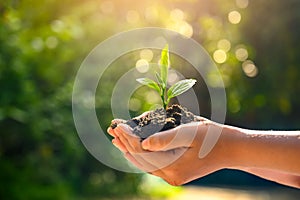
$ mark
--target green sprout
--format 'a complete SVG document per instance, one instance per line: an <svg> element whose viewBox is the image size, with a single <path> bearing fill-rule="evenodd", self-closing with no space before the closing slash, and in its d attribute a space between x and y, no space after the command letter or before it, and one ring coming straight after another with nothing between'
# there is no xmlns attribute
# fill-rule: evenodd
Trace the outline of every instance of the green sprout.
<svg viewBox="0 0 300 200"><path fill-rule="evenodd" d="M156 72L155 74L157 81L157 82L151 79L147 78L140 78L136 80L143 85L145 85L157 91L160 95L163 105L164 109L166 109L171 99L185 92L192 87L196 83L196 79L189 79L181 80L176 83L173 85L168 89L167 88L168 73L168 69L170 65L168 43L164 48L161 53L160 66L160 74Z"/></svg>

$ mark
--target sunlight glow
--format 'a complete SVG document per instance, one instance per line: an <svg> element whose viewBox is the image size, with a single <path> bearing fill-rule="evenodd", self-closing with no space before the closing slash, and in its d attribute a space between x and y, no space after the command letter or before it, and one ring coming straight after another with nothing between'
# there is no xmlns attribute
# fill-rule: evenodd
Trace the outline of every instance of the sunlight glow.
<svg viewBox="0 0 300 200"><path fill-rule="evenodd" d="M193 27L186 21L183 19L185 18L184 13L182 10L178 9L175 9L170 12L170 21L167 25L167 28L177 32L189 38L192 37L193 33Z"/></svg>
<svg viewBox="0 0 300 200"><path fill-rule="evenodd" d="M174 21L174 23L173 24L169 24L167 27L167 28L177 32L189 38L192 37L193 33L193 28L190 24L185 21Z"/></svg>
<svg viewBox="0 0 300 200"><path fill-rule="evenodd" d="M133 24L138 22L140 18L139 13L137 11L133 10L130 10L127 12L126 19L128 23L132 23Z"/></svg>
<svg viewBox="0 0 300 200"><path fill-rule="evenodd" d="M114 5L112 1L104 1L101 5L100 9L101 9L102 12L108 14L108 13L112 13L114 10Z"/></svg>
<svg viewBox="0 0 300 200"><path fill-rule="evenodd" d="M158 19L159 15L159 14L156 8L154 7L147 7L145 11L145 15L144 13L146 20L147 20L151 22L154 22Z"/></svg>
<svg viewBox="0 0 300 200"><path fill-rule="evenodd" d="M213 55L213 57L216 62L220 64L225 62L227 58L227 55L225 51L220 49L219 49L215 51Z"/></svg>
<svg viewBox="0 0 300 200"><path fill-rule="evenodd" d="M184 12L182 10L178 9L175 9L171 11L170 15L171 19L176 21L179 20L181 21L184 20Z"/></svg>
<svg viewBox="0 0 300 200"><path fill-rule="evenodd" d="M141 73L146 73L149 69L149 65L148 61L144 59L141 59L137 61L136 64L136 69Z"/></svg>
<svg viewBox="0 0 300 200"><path fill-rule="evenodd" d="M181 25L179 29L179 33L180 33L189 38L192 37L193 33L193 29L191 25L188 23L184 21Z"/></svg>
<svg viewBox="0 0 300 200"><path fill-rule="evenodd" d="M228 15L228 19L230 23L235 24L236 24L240 23L241 19L241 14L237 11L231 11Z"/></svg>

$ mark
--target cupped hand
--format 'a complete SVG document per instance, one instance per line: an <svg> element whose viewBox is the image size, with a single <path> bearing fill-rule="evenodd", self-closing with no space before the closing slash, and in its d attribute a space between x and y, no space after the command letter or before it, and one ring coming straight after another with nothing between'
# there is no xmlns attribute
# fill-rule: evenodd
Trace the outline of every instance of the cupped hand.
<svg viewBox="0 0 300 200"><path fill-rule="evenodd" d="M210 127L215 127L222 128L222 126L202 117L200 121L179 126L173 129L155 134L142 141L141 139L132 133L132 129L128 126L124 124L120 124L114 129L108 129L108 131L114 138L112 141L115 146L121 150L126 158L138 168L144 171L160 177L172 185L181 185L188 182L216 171L225 167L227 159L226 150L225 146L221 140L217 142L217 143L209 154L203 158L199 157L200 148L201 148L203 140Z"/></svg>

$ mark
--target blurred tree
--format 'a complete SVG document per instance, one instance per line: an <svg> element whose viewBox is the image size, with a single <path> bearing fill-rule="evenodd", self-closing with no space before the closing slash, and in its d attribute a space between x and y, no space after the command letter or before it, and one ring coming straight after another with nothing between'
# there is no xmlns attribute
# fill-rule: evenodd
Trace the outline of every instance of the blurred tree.
<svg viewBox="0 0 300 200"><path fill-rule="evenodd" d="M300 85L297 79L300 73L299 62L299 13L300 3L296 0L279 1L217 0L194 0L138 1L132 0L124 1L94 0L80 1L68 0L61 2L52 0L36 1L11 0L0 3L0 157L0 199L67 199L90 195L101 196L131 195L139 193L139 184L142 176L117 172L101 164L89 155L77 137L73 122L71 110L71 98L72 86L77 69L84 58L94 46L110 36L121 31L148 26L156 26L171 29L194 39L203 45L217 64L225 83L227 93L228 107L227 123L254 128L298 128L299 114L299 97ZM123 72L131 68L140 59L138 51L136 54L128 55L114 63L100 83L104 87L99 89L96 102L100 125L107 128L112 117L110 109L110 99L113 86ZM210 101L206 86L201 84L195 87L203 116L210 116ZM149 109L150 105L144 94L152 91L141 88L135 96L141 106L131 110L135 114ZM179 60L177 68L187 76L194 76L193 71L183 67L187 63ZM217 87L214 78L214 72L210 73L208 86ZM111 78L110 73L116 75ZM235 176L241 180L240 175Z"/></svg>
<svg viewBox="0 0 300 200"><path fill-rule="evenodd" d="M67 199L89 195L103 196L116 195L127 195L136 194L138 189L139 176L117 172L107 167L102 165L89 155L79 140L74 127L71 109L71 100L72 84L76 70L85 56L95 43L112 34L114 27L113 23L108 21L115 20L108 16L101 19L108 24L98 24L96 19L89 19L95 14L93 5L98 3L91 1L84 5L80 2L69 1L61 3L50 1L33 1L29 4L25 1L8 1L1 5L0 38L0 88L1 92L0 103L0 153L1 157L0 172L0 199ZM95 29L103 29L100 36L86 25L86 21L93 23ZM125 186L124 181L128 182Z"/></svg>
<svg viewBox="0 0 300 200"><path fill-rule="evenodd" d="M289 0L284 2L278 1L254 1L250 3L248 8L245 13L247 17L241 29L244 41L250 44L252 49L251 53L258 70L258 75L253 78L248 78L243 81L243 88L247 91L244 95L243 105L240 114L245 116L241 123L250 123L246 125L255 128L282 129L298 129L300 116L297 110L300 110L299 103L299 96L295 95L300 91L300 86L297 79L300 75L300 68L298 67L300 60L298 54L300 53L298 36L300 33L299 23L300 25L300 17L299 13L300 5L300 1Z"/></svg>

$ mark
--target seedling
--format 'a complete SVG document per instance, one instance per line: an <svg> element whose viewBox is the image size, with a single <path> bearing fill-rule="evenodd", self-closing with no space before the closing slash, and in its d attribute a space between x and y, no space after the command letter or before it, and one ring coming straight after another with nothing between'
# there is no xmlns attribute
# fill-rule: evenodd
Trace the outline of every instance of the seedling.
<svg viewBox="0 0 300 200"><path fill-rule="evenodd" d="M173 85L168 89L167 90L168 70L170 65L168 44L167 44L162 51L159 65L160 67L160 74L156 72L155 74L157 81L157 82L151 79L147 78L142 78L136 79L138 82L151 88L157 91L160 95L164 109L166 109L171 99L185 92L191 88L196 83L196 79L189 79L181 80L176 83Z"/></svg>

